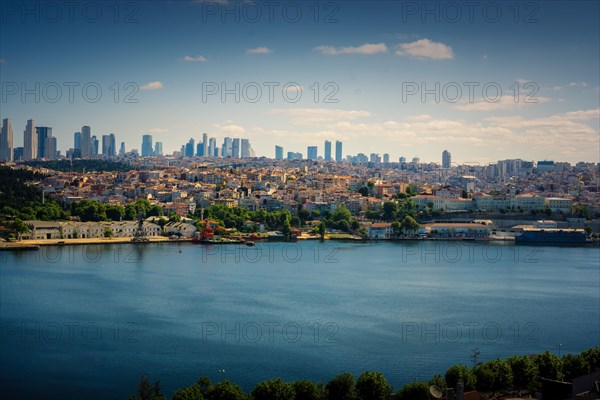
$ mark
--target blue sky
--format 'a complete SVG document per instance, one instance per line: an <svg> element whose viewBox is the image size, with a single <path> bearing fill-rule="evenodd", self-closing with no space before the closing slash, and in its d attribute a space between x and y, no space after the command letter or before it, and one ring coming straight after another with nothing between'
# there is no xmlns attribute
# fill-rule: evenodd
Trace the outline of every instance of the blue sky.
<svg viewBox="0 0 600 400"><path fill-rule="evenodd" d="M192 136L197 142L205 131L222 143L223 136L249 137L258 155L273 156L275 143L306 155L306 145L317 145L322 156L324 139L344 141L344 154L389 153L393 161L401 156L439 162L444 148L452 152L454 161L487 163L502 158L547 159L566 161L599 161L600 58L600 5L594 1L498 2L417 2L407 1L287 2L177 1L120 2L83 2L70 10L68 3L53 2L51 7L39 2L2 2L0 36L1 117L13 120L16 146L21 144L26 120L33 117L39 125L51 126L63 151L72 146L73 132L88 124L97 136L112 132L130 148L140 148L142 134L151 133L155 140L163 141L166 153L177 149ZM231 93L222 102L220 86L234 90L239 83L239 103ZM94 85L103 91L97 103L85 99L82 87L87 84L89 97L95 97ZM40 94L39 103L31 93L22 98L23 86ZM67 89L70 81L76 83L71 103ZM207 87L219 87L219 94L206 95ZM269 98L269 85L276 85L272 103ZM55 103L55 85L63 87ZM297 103L290 100L300 91L303 95ZM433 91L422 99L421 87ZM407 95L406 90L418 88L418 93ZM129 93L137 103L125 102ZM281 90L288 83L287 99ZM495 98L499 87L503 97ZM256 86L263 91L257 98Z"/></svg>

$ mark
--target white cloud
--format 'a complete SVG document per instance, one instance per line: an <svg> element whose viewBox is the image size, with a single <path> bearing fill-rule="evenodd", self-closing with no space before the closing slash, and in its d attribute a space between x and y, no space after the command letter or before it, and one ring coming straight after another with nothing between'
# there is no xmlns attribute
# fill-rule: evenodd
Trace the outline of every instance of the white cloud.
<svg viewBox="0 0 600 400"><path fill-rule="evenodd" d="M327 109L325 108L289 108L287 109L273 109L269 110L269 114L287 116L291 118L293 123L297 125L302 125L319 124L327 122L342 120L353 120L359 118L372 116L368 111L354 110Z"/></svg>
<svg viewBox="0 0 600 400"><path fill-rule="evenodd" d="M504 95L496 102L487 101L483 99L479 99L475 101L458 104L452 107L452 108L463 111L484 111L503 110L516 108L520 108L524 106L528 106L547 103L551 99L544 97L534 97L528 101L525 96L521 96L517 99L512 95Z"/></svg>
<svg viewBox="0 0 600 400"><path fill-rule="evenodd" d="M355 54L370 55L380 53L386 53L388 50L387 46L383 43L374 44L366 43L356 47L340 47L326 46L324 45L315 47L314 50L326 55L332 55Z"/></svg>
<svg viewBox="0 0 600 400"><path fill-rule="evenodd" d="M561 86L557 86L553 87L553 90L561 90L565 88L570 88L577 87L584 88L588 87L588 84L585 82L571 82L566 85Z"/></svg>
<svg viewBox="0 0 600 400"><path fill-rule="evenodd" d="M264 47L251 48L246 50L246 54L258 55L269 54L273 52L272 50L267 47L266 47L262 46Z"/></svg>
<svg viewBox="0 0 600 400"><path fill-rule="evenodd" d="M566 118L570 120L600 120L600 108L596 108L598 109L583 110L568 112L562 115Z"/></svg>
<svg viewBox="0 0 600 400"><path fill-rule="evenodd" d="M443 59L454 59L454 54L453 49L449 46L439 42L434 42L425 38L412 42L399 44L396 48L396 54L400 56L408 56L440 60Z"/></svg>
<svg viewBox="0 0 600 400"><path fill-rule="evenodd" d="M169 129L165 128L152 128L144 131L145 132L154 134L167 133L169 132Z"/></svg>
<svg viewBox="0 0 600 400"><path fill-rule="evenodd" d="M140 87L141 90L154 90L161 89L163 88L163 84L159 81L152 81L154 82L149 82L149 83Z"/></svg>
<svg viewBox="0 0 600 400"><path fill-rule="evenodd" d="M190 62L207 62L207 60L204 56L200 55L199 55L196 57L195 57L187 55L183 58L183 61Z"/></svg>

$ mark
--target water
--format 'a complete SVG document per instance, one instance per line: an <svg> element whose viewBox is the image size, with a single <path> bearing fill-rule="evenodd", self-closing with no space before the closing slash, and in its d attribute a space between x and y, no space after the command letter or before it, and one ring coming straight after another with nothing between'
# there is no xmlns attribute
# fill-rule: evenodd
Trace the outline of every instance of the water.
<svg viewBox="0 0 600 400"><path fill-rule="evenodd" d="M249 391L260 380L278 377L288 380L307 379L326 382L345 370L358 375L365 370L381 370L395 388L415 379L427 379L456 363L470 364L471 349L479 348L481 361L512 355L542 352L578 352L600 344L600 251L596 248L530 247L448 242L378 243L328 243L307 242L295 244L260 244L253 248L241 246L203 246L184 243L42 248L39 252L0 253L0 320L1 324L0 395L4 398L125 398L134 393L141 372L147 372L152 380L160 379L167 395L205 375L216 381L229 378Z"/></svg>

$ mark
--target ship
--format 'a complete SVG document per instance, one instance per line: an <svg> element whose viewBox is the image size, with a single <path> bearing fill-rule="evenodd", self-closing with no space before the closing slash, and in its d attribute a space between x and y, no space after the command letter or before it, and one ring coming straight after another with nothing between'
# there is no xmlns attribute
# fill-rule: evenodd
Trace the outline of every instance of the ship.
<svg viewBox="0 0 600 400"><path fill-rule="evenodd" d="M533 229L525 229L522 234L515 237L515 243L520 244L528 244L532 243L541 244L571 244L575 245L580 244L588 244L592 241L587 237L586 232L582 229Z"/></svg>

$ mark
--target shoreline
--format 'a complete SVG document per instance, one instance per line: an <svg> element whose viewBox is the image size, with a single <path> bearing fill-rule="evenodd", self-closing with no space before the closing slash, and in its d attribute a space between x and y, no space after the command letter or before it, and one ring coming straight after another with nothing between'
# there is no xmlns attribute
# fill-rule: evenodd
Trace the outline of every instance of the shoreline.
<svg viewBox="0 0 600 400"><path fill-rule="evenodd" d="M161 237L149 237L147 241L139 242L133 241L133 237L105 238L53 239L45 239L25 240L10 242L4 241L0 243L0 251L12 251L37 250L42 247L53 246L101 245L120 244L137 244L178 243L193 243L192 238L184 238L172 239L160 236ZM510 245L525 245L516 243L513 238L502 237L498 238L412 238L386 239L366 239L351 235L345 235L336 237L325 237L322 241L333 241L361 243L386 242L403 242L432 241L436 242L443 241L452 242L485 243L495 242ZM584 243L571 243L535 242L527 243L527 245L536 246L587 247L600 247L600 241L592 241ZM294 242L321 240L318 236L303 236L298 238ZM269 240L260 240L259 243L264 241L269 243Z"/></svg>

